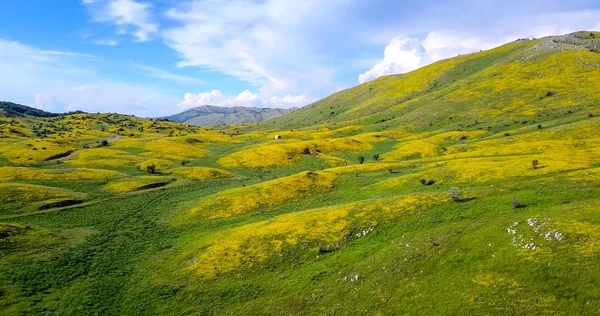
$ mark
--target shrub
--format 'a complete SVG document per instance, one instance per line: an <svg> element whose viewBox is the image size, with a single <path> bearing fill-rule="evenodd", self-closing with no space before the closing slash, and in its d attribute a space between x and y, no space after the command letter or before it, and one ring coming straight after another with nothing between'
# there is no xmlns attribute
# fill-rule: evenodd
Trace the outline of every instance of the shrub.
<svg viewBox="0 0 600 316"><path fill-rule="evenodd" d="M311 154L310 149L307 147L305 147L302 152L302 154L307 155Z"/></svg>
<svg viewBox="0 0 600 316"><path fill-rule="evenodd" d="M510 133L506 132L505 134L504 132L504 136L510 136Z"/></svg>
<svg viewBox="0 0 600 316"><path fill-rule="evenodd" d="M424 185L431 185L435 184L435 180L432 179L428 181L426 179L423 179L419 180L420 183Z"/></svg>
<svg viewBox="0 0 600 316"><path fill-rule="evenodd" d="M512 200L511 203L513 209L515 209L523 207L523 206L520 201L516 200Z"/></svg>
<svg viewBox="0 0 600 316"><path fill-rule="evenodd" d="M102 140L101 145L104 146L108 146L109 144L107 140Z"/></svg>
<svg viewBox="0 0 600 316"><path fill-rule="evenodd" d="M447 196L454 201L459 201L463 198L463 194L459 189L458 187L453 187L448 191Z"/></svg>
<svg viewBox="0 0 600 316"><path fill-rule="evenodd" d="M378 161L380 156L379 154L375 154L374 156L373 154L373 159L374 161Z"/></svg>
<svg viewBox="0 0 600 316"><path fill-rule="evenodd" d="M359 164L363 164L365 159L364 156L358 156L358 158Z"/></svg>
<svg viewBox="0 0 600 316"><path fill-rule="evenodd" d="M542 129L542 125L540 124L538 124L537 127L537 129Z"/></svg>
<svg viewBox="0 0 600 316"><path fill-rule="evenodd" d="M156 173L156 166L153 164L146 167L146 172L150 174L152 174Z"/></svg>

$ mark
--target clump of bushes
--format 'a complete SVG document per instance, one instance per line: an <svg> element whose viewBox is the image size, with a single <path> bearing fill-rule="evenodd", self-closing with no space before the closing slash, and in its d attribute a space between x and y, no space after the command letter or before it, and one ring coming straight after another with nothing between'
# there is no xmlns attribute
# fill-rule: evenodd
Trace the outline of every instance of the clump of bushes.
<svg viewBox="0 0 600 316"><path fill-rule="evenodd" d="M420 179L419 182L424 185L431 185L435 184L435 180L432 179L427 181L426 179Z"/></svg>
<svg viewBox="0 0 600 316"><path fill-rule="evenodd" d="M522 208L523 206L523 205L520 201L513 199L511 202L512 208L515 209Z"/></svg>
<svg viewBox="0 0 600 316"><path fill-rule="evenodd" d="M150 174L155 174L156 172L156 166L153 164L146 167L146 172Z"/></svg>
<svg viewBox="0 0 600 316"><path fill-rule="evenodd" d="M453 187L448 191L447 195L449 198L456 202L462 200L464 195L463 194L459 189L458 187Z"/></svg>
<svg viewBox="0 0 600 316"><path fill-rule="evenodd" d="M359 164L363 164L365 160L365 157L363 156L358 156L358 160Z"/></svg>

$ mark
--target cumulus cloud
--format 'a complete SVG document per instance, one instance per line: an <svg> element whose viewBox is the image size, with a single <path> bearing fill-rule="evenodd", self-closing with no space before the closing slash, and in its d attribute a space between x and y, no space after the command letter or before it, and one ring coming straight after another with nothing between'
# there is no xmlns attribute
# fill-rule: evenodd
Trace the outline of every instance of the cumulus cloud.
<svg viewBox="0 0 600 316"><path fill-rule="evenodd" d="M504 19L497 24L505 26L501 28L493 27L488 28L484 34L478 30L462 31L449 29L435 30L429 32L426 37L422 39L413 37L401 36L393 37L384 50L384 57L380 60L370 69L358 76L359 83L363 83L385 75L409 72L418 68L440 60L456 56L462 54L471 53L492 48L520 38L532 36L538 38L553 35L565 34L581 30L595 30L600 29L600 10L583 10L534 15L530 16L517 16Z"/></svg>
<svg viewBox="0 0 600 316"><path fill-rule="evenodd" d="M81 3L89 8L94 21L112 23L116 25L120 33L128 33L134 36L135 40L139 42L148 41L153 33L158 32L158 24L153 21L151 11L152 5L148 3L144 3L133 0L85 0Z"/></svg>
<svg viewBox="0 0 600 316"><path fill-rule="evenodd" d="M502 44L504 39L493 41L478 37L461 35L456 32L450 31L430 31L425 39L421 40L417 38L399 37L394 37L384 50L384 58L369 70L358 76L359 83L363 83L385 75L402 73L406 73L433 62L462 54L474 52L491 48Z"/></svg>
<svg viewBox="0 0 600 316"><path fill-rule="evenodd" d="M291 108L294 107L300 107L315 101L315 99L304 94L294 96L290 95L287 95L283 97L277 97L273 96L269 97L263 97L257 93L253 93L248 90L244 90L236 96L225 96L218 90L213 90L210 92L206 92L197 94L187 93L185 94L184 101L180 103L180 108L188 108L205 105L225 106L230 107L236 106L249 107Z"/></svg>

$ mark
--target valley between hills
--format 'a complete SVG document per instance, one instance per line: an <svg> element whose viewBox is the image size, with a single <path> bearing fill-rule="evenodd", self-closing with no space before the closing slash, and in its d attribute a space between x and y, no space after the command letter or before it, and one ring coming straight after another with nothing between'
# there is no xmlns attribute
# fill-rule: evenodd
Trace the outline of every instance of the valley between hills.
<svg viewBox="0 0 600 316"><path fill-rule="evenodd" d="M566 35L513 42L490 50L449 58L401 75L389 75L334 94L302 108L259 123L200 126L112 113L94 114L77 112L59 115L8 103L0 108L0 314L261 314L597 314L600 304L600 32L579 32Z"/></svg>

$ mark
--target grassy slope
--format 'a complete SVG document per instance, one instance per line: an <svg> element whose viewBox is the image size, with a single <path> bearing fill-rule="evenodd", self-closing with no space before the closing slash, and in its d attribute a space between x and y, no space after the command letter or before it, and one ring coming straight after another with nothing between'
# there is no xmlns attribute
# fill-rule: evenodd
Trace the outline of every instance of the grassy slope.
<svg viewBox="0 0 600 316"><path fill-rule="evenodd" d="M597 40L570 36L508 45L494 50L443 61L406 75L385 77L339 93L286 116L252 126L233 126L221 131L119 115L78 115L45 119L26 117L0 119L0 184L5 190L0 191L0 309L3 314L58 312L112 314L353 314L360 310L367 314L564 313L592 314L600 310L598 263L600 248L600 118L598 111L600 55L588 50ZM456 186L464 195L460 202L452 202L445 193ZM63 200L79 200L81 204L65 206L51 204ZM147 175L146 166L154 164L159 174ZM421 185L420 179L436 181L434 185ZM358 155L366 157L365 164L356 164ZM532 160L539 160L540 168L532 169ZM61 160L52 157L73 151Z"/></svg>

